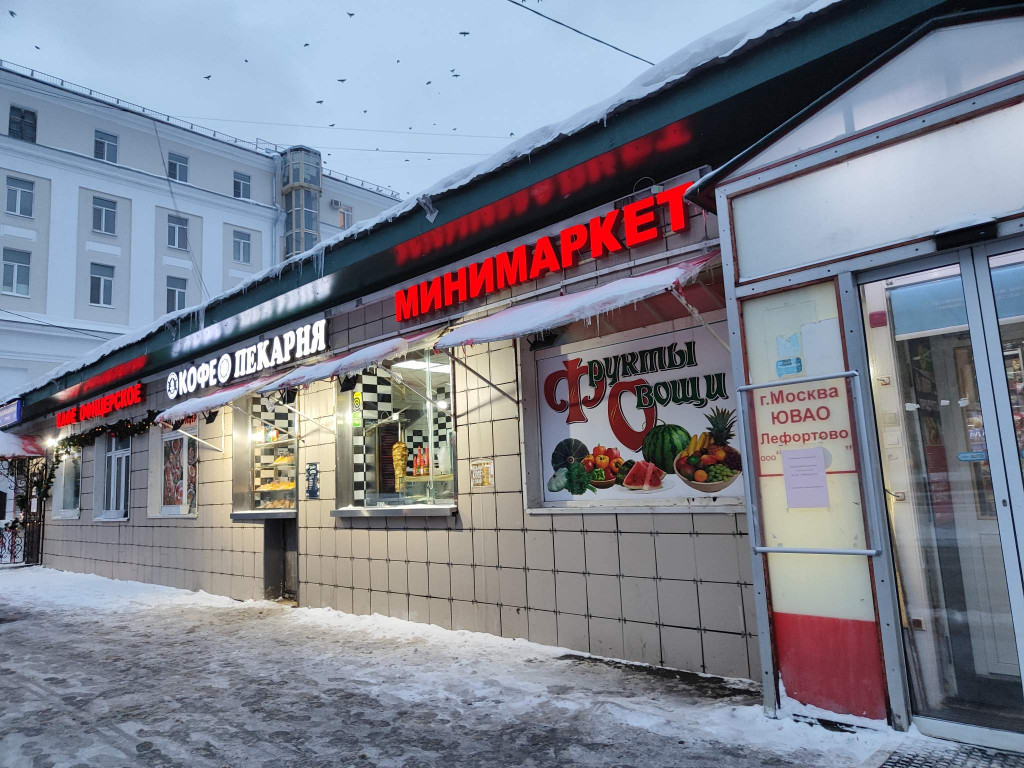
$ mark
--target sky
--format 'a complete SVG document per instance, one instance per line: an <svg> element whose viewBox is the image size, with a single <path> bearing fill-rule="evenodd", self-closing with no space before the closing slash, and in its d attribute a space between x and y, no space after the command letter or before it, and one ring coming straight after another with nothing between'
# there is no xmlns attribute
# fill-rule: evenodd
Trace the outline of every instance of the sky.
<svg viewBox="0 0 1024 768"><path fill-rule="evenodd" d="M0 5L0 49L2 58L249 141L257 137L285 145L304 143L321 150L326 168L393 187L404 197L498 150L514 136L565 117L616 92L649 66L529 12L530 7L654 63L695 39L766 4L764 0L494 0L58 0L4 0Z"/></svg>

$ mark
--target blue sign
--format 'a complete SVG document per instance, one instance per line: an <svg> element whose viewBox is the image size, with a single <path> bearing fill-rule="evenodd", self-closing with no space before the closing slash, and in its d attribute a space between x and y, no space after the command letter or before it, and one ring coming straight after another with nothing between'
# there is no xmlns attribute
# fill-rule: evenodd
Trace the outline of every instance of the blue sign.
<svg viewBox="0 0 1024 768"><path fill-rule="evenodd" d="M22 401L19 399L0 406L0 427L8 426L16 423L21 420L22 406Z"/></svg>
<svg viewBox="0 0 1024 768"><path fill-rule="evenodd" d="M777 376L780 378L787 375L792 375L801 373L803 369L802 359L799 357L791 357L789 358L781 359L776 362Z"/></svg>
<svg viewBox="0 0 1024 768"><path fill-rule="evenodd" d="M987 461L987 451L973 451L971 452L964 452L958 453L958 460L965 462Z"/></svg>
<svg viewBox="0 0 1024 768"><path fill-rule="evenodd" d="M306 499L319 499L320 490L319 483L319 462L308 462L305 467L306 487Z"/></svg>

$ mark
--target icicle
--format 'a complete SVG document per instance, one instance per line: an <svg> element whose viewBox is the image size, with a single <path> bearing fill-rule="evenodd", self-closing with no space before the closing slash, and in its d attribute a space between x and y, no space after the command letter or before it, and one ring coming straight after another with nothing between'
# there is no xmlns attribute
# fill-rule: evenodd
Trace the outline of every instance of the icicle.
<svg viewBox="0 0 1024 768"><path fill-rule="evenodd" d="M205 315L206 305L204 304L199 307L198 317L199 319L199 325L200 329L205 329Z"/></svg>

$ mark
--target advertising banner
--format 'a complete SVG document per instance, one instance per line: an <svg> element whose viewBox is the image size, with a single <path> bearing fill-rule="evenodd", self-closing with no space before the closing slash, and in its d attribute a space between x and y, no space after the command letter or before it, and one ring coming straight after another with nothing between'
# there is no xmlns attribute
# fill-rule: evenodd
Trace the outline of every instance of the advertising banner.
<svg viewBox="0 0 1024 768"><path fill-rule="evenodd" d="M545 502L622 500L637 503L682 499L742 496L742 460L736 445L736 411L728 351L706 330L701 327L647 336L624 342L603 345L538 360L542 475ZM717 333L726 335L723 321Z"/></svg>

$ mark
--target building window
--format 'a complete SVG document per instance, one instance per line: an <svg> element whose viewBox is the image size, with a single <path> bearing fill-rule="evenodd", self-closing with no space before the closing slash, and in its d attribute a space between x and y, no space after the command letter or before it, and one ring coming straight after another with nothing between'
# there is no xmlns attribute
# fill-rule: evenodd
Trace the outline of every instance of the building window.
<svg viewBox="0 0 1024 768"><path fill-rule="evenodd" d="M197 511L198 464L198 444L195 440L177 431L169 431L162 436L162 474L160 515L195 515Z"/></svg>
<svg viewBox="0 0 1024 768"><path fill-rule="evenodd" d="M34 143L36 142L37 115L35 111L29 110L11 105L9 115L9 127L8 134L11 138L15 138Z"/></svg>
<svg viewBox="0 0 1024 768"><path fill-rule="evenodd" d="M2 293L7 294L27 297L29 293L30 259L30 253L13 249L3 248Z"/></svg>
<svg viewBox="0 0 1024 768"><path fill-rule="evenodd" d="M7 189L6 212L10 214L26 217L33 217L34 191L34 182L7 175L6 180Z"/></svg>
<svg viewBox="0 0 1024 768"><path fill-rule="evenodd" d="M352 428L339 431L338 466L339 494L347 493L343 488L348 473L353 473L351 503L355 506L401 506L430 504L451 505L455 503L454 468L456 464L454 435L452 363L446 355L425 350L407 355L359 376L352 390L339 392L338 410Z"/></svg>
<svg viewBox="0 0 1024 768"><path fill-rule="evenodd" d="M233 185L233 197L241 199L251 199L251 176L240 172L234 172Z"/></svg>
<svg viewBox="0 0 1024 768"><path fill-rule="evenodd" d="M233 261L242 264L251 264L251 234L235 230L233 233Z"/></svg>
<svg viewBox="0 0 1024 768"><path fill-rule="evenodd" d="M168 246L172 248L187 250L188 246L188 219L183 217L168 215Z"/></svg>
<svg viewBox="0 0 1024 768"><path fill-rule="evenodd" d="M53 496L54 502L52 513L53 519L75 519L79 517L81 491L81 454L80 449L74 448L63 455L58 466L55 478L56 487Z"/></svg>
<svg viewBox="0 0 1024 768"><path fill-rule="evenodd" d="M90 304L98 306L111 307L114 271L114 266L92 263L90 267Z"/></svg>
<svg viewBox="0 0 1024 768"><path fill-rule="evenodd" d="M93 199L93 231L106 234L114 235L116 232L116 201L95 197Z"/></svg>
<svg viewBox="0 0 1024 768"><path fill-rule="evenodd" d="M188 157L172 152L168 152L168 177L181 182L188 182Z"/></svg>
<svg viewBox="0 0 1024 768"><path fill-rule="evenodd" d="M353 225L353 209L349 206L342 205L340 208L339 224L342 229L347 229Z"/></svg>
<svg viewBox="0 0 1024 768"><path fill-rule="evenodd" d="M127 519L129 506L131 443L131 437L119 437L113 434L108 434L102 439L103 451L103 468L101 477L103 481L102 504L96 517L100 519L113 520Z"/></svg>
<svg viewBox="0 0 1024 768"><path fill-rule="evenodd" d="M296 414L275 396L254 395L236 404L249 414L246 430L240 417L232 423L240 425L233 430L233 473L234 487L233 504L236 510L295 510L297 506L296 466L297 462Z"/></svg>
<svg viewBox="0 0 1024 768"><path fill-rule="evenodd" d="M186 301L187 279L168 276L167 279L166 296L167 300L167 312L169 313L184 309L186 305Z"/></svg>
<svg viewBox="0 0 1024 768"><path fill-rule="evenodd" d="M112 134L106 133L102 131L96 130L94 136L94 157L101 160L112 163L117 163L117 159L118 137Z"/></svg>

